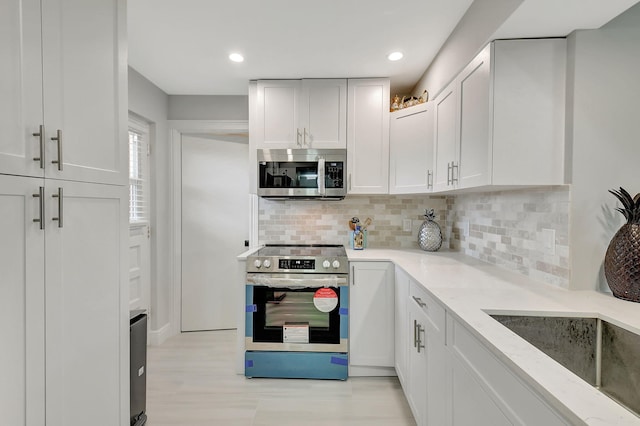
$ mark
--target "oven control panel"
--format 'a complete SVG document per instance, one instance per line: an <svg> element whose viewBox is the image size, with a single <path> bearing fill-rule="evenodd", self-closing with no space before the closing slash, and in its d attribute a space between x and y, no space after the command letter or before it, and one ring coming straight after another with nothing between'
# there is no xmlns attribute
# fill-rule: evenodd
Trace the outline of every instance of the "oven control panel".
<svg viewBox="0 0 640 426"><path fill-rule="evenodd" d="M278 264L278 269L293 270L314 270L316 266L315 259L279 259Z"/></svg>
<svg viewBox="0 0 640 426"><path fill-rule="evenodd" d="M282 272L305 273L335 273L344 274L348 273L348 259L328 258L273 258L257 256L247 261L247 272Z"/></svg>

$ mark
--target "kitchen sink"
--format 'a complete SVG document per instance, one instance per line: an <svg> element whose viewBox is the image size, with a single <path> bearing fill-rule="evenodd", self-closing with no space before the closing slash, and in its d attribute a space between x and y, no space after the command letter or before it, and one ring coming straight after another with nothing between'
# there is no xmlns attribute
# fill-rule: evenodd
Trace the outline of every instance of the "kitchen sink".
<svg viewBox="0 0 640 426"><path fill-rule="evenodd" d="M546 354L566 368L638 416L640 416L640 336L600 318L551 316L490 314L490 316Z"/></svg>

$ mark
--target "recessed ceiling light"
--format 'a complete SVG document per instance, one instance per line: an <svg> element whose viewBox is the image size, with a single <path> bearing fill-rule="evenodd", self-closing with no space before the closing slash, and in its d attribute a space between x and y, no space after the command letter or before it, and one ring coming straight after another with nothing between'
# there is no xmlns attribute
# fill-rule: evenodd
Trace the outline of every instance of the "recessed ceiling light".
<svg viewBox="0 0 640 426"><path fill-rule="evenodd" d="M402 52L397 51L391 53L387 56L388 60L393 61L397 61L403 58L403 56L404 56Z"/></svg>
<svg viewBox="0 0 640 426"><path fill-rule="evenodd" d="M234 62L242 62L244 61L244 57L241 54L237 53L233 53L229 55L229 59Z"/></svg>

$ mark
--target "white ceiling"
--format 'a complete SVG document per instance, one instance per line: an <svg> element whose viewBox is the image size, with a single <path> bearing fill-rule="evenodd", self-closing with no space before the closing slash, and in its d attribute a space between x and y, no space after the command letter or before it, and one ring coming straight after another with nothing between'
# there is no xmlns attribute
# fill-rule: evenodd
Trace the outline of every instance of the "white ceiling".
<svg viewBox="0 0 640 426"><path fill-rule="evenodd" d="M128 0L129 65L170 95L247 95L247 80L265 78L391 77L393 93L409 93L467 10L473 0L320 0L241 0L225 1L203 0ZM640 0L525 0L492 38L563 36L575 29L597 28ZM404 51L405 57L400 62L389 62L385 55L396 50ZM243 63L233 63L228 60L230 52L240 52L246 57Z"/></svg>

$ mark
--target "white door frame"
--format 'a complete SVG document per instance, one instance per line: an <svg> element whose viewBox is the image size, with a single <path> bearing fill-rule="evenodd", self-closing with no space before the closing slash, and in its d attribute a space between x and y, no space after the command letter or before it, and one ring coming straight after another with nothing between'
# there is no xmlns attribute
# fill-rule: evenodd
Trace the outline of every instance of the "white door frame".
<svg viewBox="0 0 640 426"><path fill-rule="evenodd" d="M181 334L181 282L182 272L181 267L182 263L181 202L181 178L182 174L181 153L181 139L183 134L191 134L222 135L232 133L244 133L248 135L249 127L248 120L168 120L168 126L170 130L171 156L171 174L172 190L170 203L171 207L171 219L172 231L171 246L172 260L171 264L172 272L172 311L170 316L171 326L171 335ZM251 225L257 217L257 203L251 203L250 220ZM255 242L254 227L249 226L249 240ZM246 197L249 201L249 193Z"/></svg>

